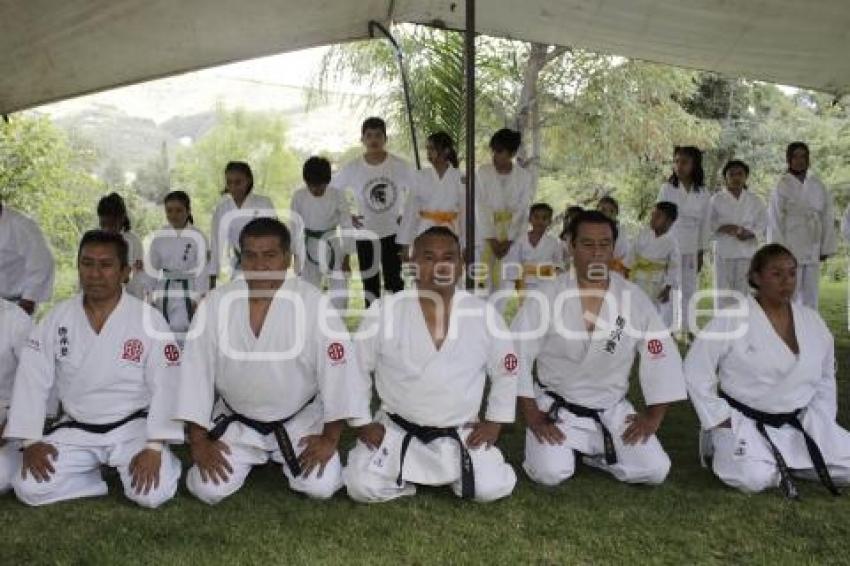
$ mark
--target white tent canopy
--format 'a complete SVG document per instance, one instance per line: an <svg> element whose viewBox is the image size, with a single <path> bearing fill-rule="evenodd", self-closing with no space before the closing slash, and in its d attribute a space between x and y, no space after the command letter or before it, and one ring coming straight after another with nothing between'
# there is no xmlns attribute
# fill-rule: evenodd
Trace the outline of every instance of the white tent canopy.
<svg viewBox="0 0 850 566"><path fill-rule="evenodd" d="M243 0L0 0L0 113L6 113L73 96L234 61L303 48L368 37L368 21L441 24L458 29L464 28L464 0ZM477 31L490 35L585 48L601 52L844 94L850 91L850 64L848 34L850 27L850 2L846 0L750 0L734 2L723 0L478 0Z"/></svg>

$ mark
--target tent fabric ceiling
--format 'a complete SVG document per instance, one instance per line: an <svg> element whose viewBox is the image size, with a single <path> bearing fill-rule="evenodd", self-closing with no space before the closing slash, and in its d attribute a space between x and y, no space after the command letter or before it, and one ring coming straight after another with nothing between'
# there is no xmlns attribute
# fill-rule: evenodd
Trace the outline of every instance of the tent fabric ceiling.
<svg viewBox="0 0 850 566"><path fill-rule="evenodd" d="M464 28L464 0L247 0L0 0L0 113L6 113L73 96L254 57L368 37L369 20L436 24L458 29ZM846 0L815 0L805 3L793 0L545 0L478 0L477 31L490 35L579 47L606 53L843 94L850 92L850 3Z"/></svg>

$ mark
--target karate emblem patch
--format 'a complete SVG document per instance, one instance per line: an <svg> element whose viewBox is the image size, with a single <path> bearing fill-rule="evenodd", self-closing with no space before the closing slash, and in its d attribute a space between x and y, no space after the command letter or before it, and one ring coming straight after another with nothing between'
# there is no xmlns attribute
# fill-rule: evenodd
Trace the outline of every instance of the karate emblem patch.
<svg viewBox="0 0 850 566"><path fill-rule="evenodd" d="M341 343L337 342L333 342L328 346L327 350L327 354L329 358L332 362L341 362L344 360L345 352L344 347Z"/></svg>
<svg viewBox="0 0 850 566"><path fill-rule="evenodd" d="M504 366L507 371L512 374L516 372L518 365L518 360L516 354L510 353L505 356L504 361Z"/></svg>
<svg viewBox="0 0 850 566"><path fill-rule="evenodd" d="M168 365L178 365L180 358L180 351L178 346L174 344L167 344L164 348L164 356L169 363Z"/></svg>
<svg viewBox="0 0 850 566"><path fill-rule="evenodd" d="M656 357L660 356L663 352L663 343L658 339L651 339L647 344L647 349L649 353Z"/></svg>
<svg viewBox="0 0 850 566"><path fill-rule="evenodd" d="M122 355L122 360L125 360L140 364L144 349L142 342L138 339L132 338L134 339L129 339L124 343Z"/></svg>
<svg viewBox="0 0 850 566"><path fill-rule="evenodd" d="M366 202L369 208L374 212L379 214L392 208L395 204L398 197L398 190L394 182L390 179L386 177L380 177L369 181L365 188Z"/></svg>

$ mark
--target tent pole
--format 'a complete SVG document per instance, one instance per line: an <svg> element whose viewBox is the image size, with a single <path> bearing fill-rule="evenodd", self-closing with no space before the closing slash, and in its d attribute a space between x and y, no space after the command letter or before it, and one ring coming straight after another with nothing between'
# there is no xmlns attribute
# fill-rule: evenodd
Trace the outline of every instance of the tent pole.
<svg viewBox="0 0 850 566"><path fill-rule="evenodd" d="M475 177L475 52L475 30L476 4L475 0L466 0L464 51L464 61L465 67L464 80L466 124L466 149L465 153L466 165L466 193L465 197L466 213L465 225L466 253L466 287L470 290L474 288L474 282L471 276L471 267L475 260Z"/></svg>
<svg viewBox="0 0 850 566"><path fill-rule="evenodd" d="M406 108L410 129L410 133L414 158L417 169L421 169L421 163L418 148L417 138L413 116L410 90L408 77L404 63L402 50L399 44L386 27L374 20L369 22L369 35L374 38L376 28L390 42L393 47L398 62Z"/></svg>

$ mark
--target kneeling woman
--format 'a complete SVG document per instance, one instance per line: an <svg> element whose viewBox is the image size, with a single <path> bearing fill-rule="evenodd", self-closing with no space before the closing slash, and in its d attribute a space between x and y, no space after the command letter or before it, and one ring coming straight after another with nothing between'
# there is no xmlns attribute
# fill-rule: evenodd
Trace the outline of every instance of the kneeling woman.
<svg viewBox="0 0 850 566"><path fill-rule="evenodd" d="M745 302L746 308L737 318L727 311L711 321L693 344L685 362L685 372L689 393L708 441L703 447L703 456L713 453L713 469L722 482L746 492L757 492L779 485L787 497L797 498L794 477L818 480L833 494L837 494L836 485L850 483L850 434L836 423L837 404L833 337L817 312L792 300L796 284L797 261L789 250L778 244L763 246L753 257L748 276L755 295Z"/></svg>

